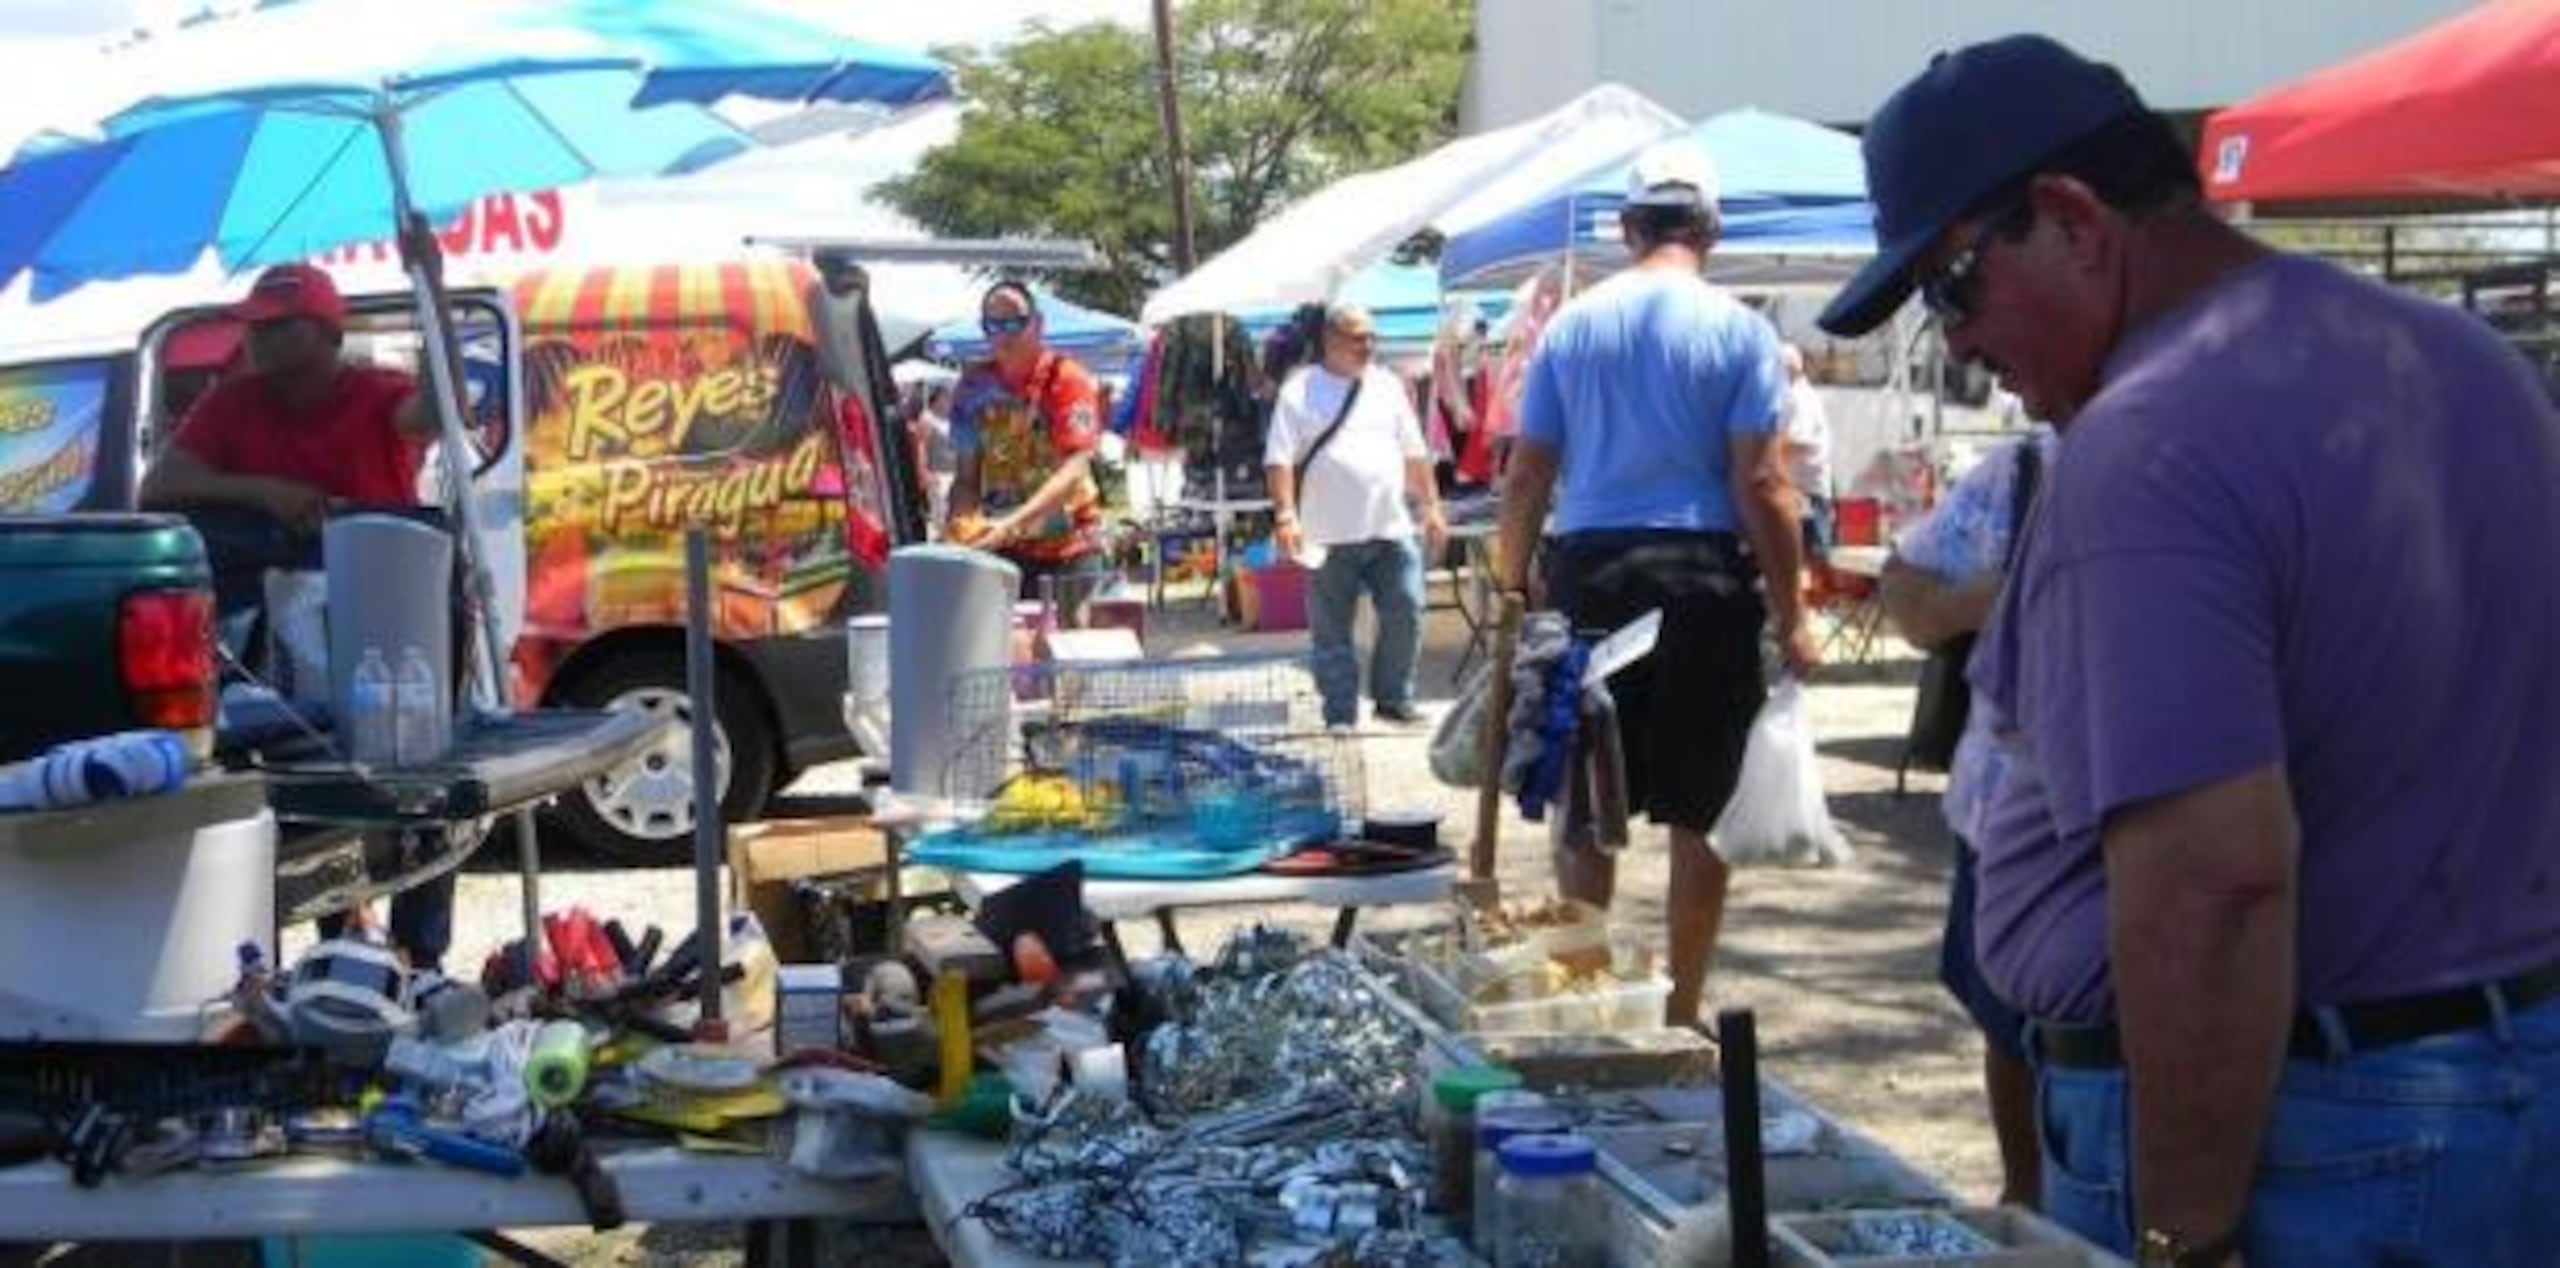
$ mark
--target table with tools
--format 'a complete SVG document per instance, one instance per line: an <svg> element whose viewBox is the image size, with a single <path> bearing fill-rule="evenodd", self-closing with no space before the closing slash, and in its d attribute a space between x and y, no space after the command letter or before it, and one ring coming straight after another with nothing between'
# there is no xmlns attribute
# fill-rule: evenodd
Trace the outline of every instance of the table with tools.
<svg viewBox="0 0 2560 1268"><path fill-rule="evenodd" d="M30 1241L178 1241L249 1236L481 1230L587 1226L591 1219L577 1187L567 1179L533 1175L511 1177L447 1165L297 1156L198 1167L151 1176L116 1174L93 1188L76 1185L69 1165L48 1159L0 1169L0 1226L12 1239ZM790 1242L809 1233L782 1224L821 1218L887 1223L912 1221L916 1205L899 1177L855 1184L814 1179L767 1155L700 1153L663 1145L603 1150L599 1163L618 1191L622 1215L633 1222L738 1221L776 1226L754 1230L767 1242ZM504 1238L481 1239L505 1251Z"/></svg>

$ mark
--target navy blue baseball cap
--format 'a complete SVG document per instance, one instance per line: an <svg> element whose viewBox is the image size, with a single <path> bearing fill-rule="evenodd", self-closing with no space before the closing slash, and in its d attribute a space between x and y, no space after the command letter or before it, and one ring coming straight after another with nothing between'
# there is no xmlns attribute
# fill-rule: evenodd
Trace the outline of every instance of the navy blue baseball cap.
<svg viewBox="0 0 2560 1268"><path fill-rule="evenodd" d="M1821 313L1817 324L1834 335L1862 335L1888 319L1913 290L1913 266L1950 224L2038 163L2112 122L2148 109L2121 74L2042 35L2016 35L1942 54L1875 112L1862 142L1869 193L1876 209L1877 253Z"/></svg>

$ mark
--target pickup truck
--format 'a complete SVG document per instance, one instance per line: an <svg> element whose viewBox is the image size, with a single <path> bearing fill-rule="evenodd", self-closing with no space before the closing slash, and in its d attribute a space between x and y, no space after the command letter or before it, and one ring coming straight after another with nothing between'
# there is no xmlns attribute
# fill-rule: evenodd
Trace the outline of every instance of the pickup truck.
<svg viewBox="0 0 2560 1268"><path fill-rule="evenodd" d="M211 754L217 671L212 578L201 539L184 521L173 516L102 513L0 517L0 700L0 762L27 757L65 740L140 727L180 731L200 757Z"/></svg>
<svg viewBox="0 0 2560 1268"><path fill-rule="evenodd" d="M115 510L130 501L132 431L112 425L132 377L120 358L10 368L0 374L0 701L0 762L32 756L61 741L138 728L176 730L200 758L247 765L253 755L218 734L218 689L226 663L218 642L216 574L205 536L185 517ZM664 742L656 720L588 711L548 711L474 729L448 759L426 768L356 774L310 737L270 745L254 755L255 765L288 776L269 781L267 798L280 823L276 911L280 920L298 920L415 883L461 863L480 844L491 817L564 791Z"/></svg>

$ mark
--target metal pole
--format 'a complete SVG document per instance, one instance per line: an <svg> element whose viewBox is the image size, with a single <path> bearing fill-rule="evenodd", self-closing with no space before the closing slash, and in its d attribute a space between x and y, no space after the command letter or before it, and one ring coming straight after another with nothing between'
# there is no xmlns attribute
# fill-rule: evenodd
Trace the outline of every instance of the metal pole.
<svg viewBox="0 0 2560 1268"><path fill-rule="evenodd" d="M1720 1011L1717 1018L1718 1076L1724 1121L1727 1197L1734 1268L1767 1268L1771 1261L1768 1232L1755 1017L1749 1009Z"/></svg>
<svg viewBox="0 0 2560 1268"><path fill-rule="evenodd" d="M716 878L721 863L723 827L717 790L715 677L710 622L711 585L708 531L698 526L686 530L686 678L690 710L697 926L701 971L700 1016L707 1030L716 1030L721 1019L722 963L720 948L722 919Z"/></svg>
<svg viewBox="0 0 2560 1268"><path fill-rule="evenodd" d="M425 346L426 374L436 407L440 434L440 461L445 498L454 515L457 539L484 653L472 679L480 702L487 712L504 712L507 650L499 634L494 586L483 554L479 509L471 487L472 451L463 424L462 399L444 290L427 261L403 250L404 268L410 279L420 333ZM373 116L383 146L393 198L394 220L404 235L416 224L424 226L410 199L398 111L387 105ZM415 238L434 250L434 237L430 233L416 233Z"/></svg>
<svg viewBox="0 0 2560 1268"><path fill-rule="evenodd" d="M1505 592L1499 596L1490 660L1486 704L1479 743L1482 767L1478 778L1475 832L1470 845L1470 878L1479 882L1494 879L1497 873L1497 847L1501 822L1502 768L1506 761L1512 696L1512 675L1525 608L1521 595Z"/></svg>
<svg viewBox="0 0 2560 1268"><path fill-rule="evenodd" d="M1188 274L1197 266L1195 224L1191 196L1190 167L1182 129L1174 55L1173 20L1170 0L1153 0L1153 30L1156 48L1160 113L1167 154L1174 215L1174 239L1172 244L1177 274Z"/></svg>
<svg viewBox="0 0 2560 1268"><path fill-rule="evenodd" d="M519 809L515 815L521 902L525 931L526 969L530 971L538 948L544 944L539 883L541 866L536 824L537 812L531 804Z"/></svg>

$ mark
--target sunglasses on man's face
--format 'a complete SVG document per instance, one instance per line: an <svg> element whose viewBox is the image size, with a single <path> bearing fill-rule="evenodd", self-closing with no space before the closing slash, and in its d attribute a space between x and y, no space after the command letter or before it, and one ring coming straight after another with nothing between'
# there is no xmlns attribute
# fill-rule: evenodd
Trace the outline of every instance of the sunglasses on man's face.
<svg viewBox="0 0 2560 1268"><path fill-rule="evenodd" d="M1954 330L1972 318L1983 267L1994 238L2015 228L2026 208L2022 205L2002 209L1984 217L1964 247L1947 258L1939 267L1922 275L1915 286L1924 309L1939 321L1943 329Z"/></svg>
<svg viewBox="0 0 2560 1268"><path fill-rule="evenodd" d="M983 332L991 336L1000 335L1019 334L1029 329L1035 319L1029 314L983 316L981 323Z"/></svg>

